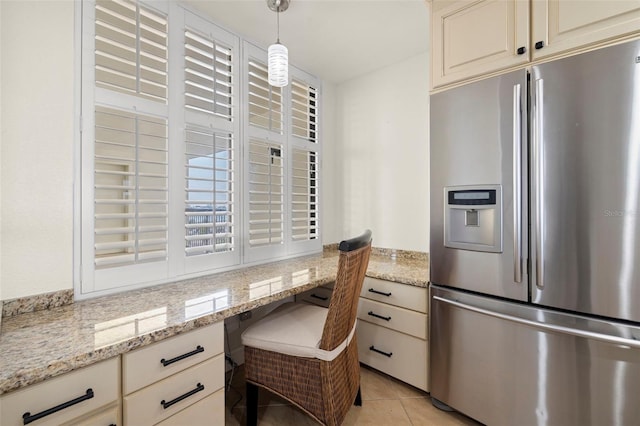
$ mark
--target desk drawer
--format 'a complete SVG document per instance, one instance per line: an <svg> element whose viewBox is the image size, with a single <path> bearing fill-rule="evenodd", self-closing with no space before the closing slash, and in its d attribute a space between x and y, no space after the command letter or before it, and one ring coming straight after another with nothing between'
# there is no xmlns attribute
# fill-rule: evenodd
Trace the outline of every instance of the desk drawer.
<svg viewBox="0 0 640 426"><path fill-rule="evenodd" d="M210 359L141 390L124 397L123 418L125 425L136 426L153 425L175 414L224 387L224 355L220 354L214 358Z"/></svg>
<svg viewBox="0 0 640 426"><path fill-rule="evenodd" d="M427 288L420 287L367 277L365 278L360 296L369 299L398 306L423 313L428 313L427 306Z"/></svg>
<svg viewBox="0 0 640 426"><path fill-rule="evenodd" d="M302 301L325 307L328 307L331 299L332 294L332 290L328 288L322 287L318 287L311 290L296 295L296 301Z"/></svg>
<svg viewBox="0 0 640 426"><path fill-rule="evenodd" d="M23 413L29 413L33 417L48 410L74 400L78 402L29 423L34 426L56 426L84 415L119 400L120 357L114 358L83 368L3 396L0 399L0 426L24 426Z"/></svg>
<svg viewBox="0 0 640 426"><path fill-rule="evenodd" d="M359 360L363 363L377 369L418 388L427 391L427 372L428 360L427 341L376 325L359 320L357 332Z"/></svg>
<svg viewBox="0 0 640 426"><path fill-rule="evenodd" d="M169 426L206 425L215 426L220 425L225 426L225 412L224 389L220 390L161 422L156 426Z"/></svg>
<svg viewBox="0 0 640 426"><path fill-rule="evenodd" d="M124 396L135 391L203 361L223 352L223 321L212 325L194 330L159 342L123 355L123 386Z"/></svg>
<svg viewBox="0 0 640 426"><path fill-rule="evenodd" d="M359 298L358 317L361 321L365 321L402 332L422 339L427 339L427 318L426 314L379 302L363 298Z"/></svg>
<svg viewBox="0 0 640 426"><path fill-rule="evenodd" d="M103 426L120 425L119 405L116 404L95 414L73 420L61 426Z"/></svg>

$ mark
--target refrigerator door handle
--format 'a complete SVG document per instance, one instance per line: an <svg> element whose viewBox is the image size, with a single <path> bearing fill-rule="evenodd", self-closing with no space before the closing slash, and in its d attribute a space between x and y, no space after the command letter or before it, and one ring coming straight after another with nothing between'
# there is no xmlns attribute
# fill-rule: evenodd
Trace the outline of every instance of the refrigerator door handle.
<svg viewBox="0 0 640 426"><path fill-rule="evenodd" d="M640 348L640 340L635 340L589 331L577 329L556 324L543 323L536 321L494 311L464 303L439 296L433 295L433 299L462 309L488 316L520 324L547 331L571 335L582 338L594 340L610 344L632 348Z"/></svg>
<svg viewBox="0 0 640 426"><path fill-rule="evenodd" d="M543 121L543 104L544 86L543 79L537 79L535 82L535 91L533 121L533 137L535 161L534 163L535 199L535 251L536 285L540 290L544 289L544 246L542 240L545 234L545 225L543 216L544 208L544 148L542 141Z"/></svg>
<svg viewBox="0 0 640 426"><path fill-rule="evenodd" d="M522 99L521 88L521 84L515 84L513 90L513 173L513 242L514 264L514 282L518 283L522 283L522 211L522 197L521 193L522 181L521 167L522 159L522 110L521 105Z"/></svg>

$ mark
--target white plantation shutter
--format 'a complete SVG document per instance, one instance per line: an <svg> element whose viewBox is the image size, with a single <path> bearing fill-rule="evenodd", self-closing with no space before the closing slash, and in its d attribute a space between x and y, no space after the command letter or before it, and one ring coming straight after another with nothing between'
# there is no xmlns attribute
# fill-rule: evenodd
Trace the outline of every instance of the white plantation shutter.
<svg viewBox="0 0 640 426"><path fill-rule="evenodd" d="M208 129L199 129L191 128L186 131L186 193L185 216L185 254L188 256L233 251L235 243L234 173L233 142L232 134L216 133Z"/></svg>
<svg viewBox="0 0 640 426"><path fill-rule="evenodd" d="M167 254L167 213L168 207L167 120L97 106L95 113L95 260L96 269L165 259Z"/></svg>
<svg viewBox="0 0 640 426"><path fill-rule="evenodd" d="M190 13L186 13L184 33L184 116L185 190L183 210L185 273L197 272L236 264L240 262L240 252L237 245L239 230L238 222L237 169L237 136L239 132L238 83L238 61L239 41L237 37Z"/></svg>
<svg viewBox="0 0 640 426"><path fill-rule="evenodd" d="M302 81L294 78L291 85L291 135L295 136L311 142L317 142L317 90L313 87Z"/></svg>
<svg viewBox="0 0 640 426"><path fill-rule="evenodd" d="M283 133L284 125L282 88L269 85L267 65L251 58L248 62L248 120L250 125L280 134Z"/></svg>
<svg viewBox="0 0 640 426"><path fill-rule="evenodd" d="M82 0L82 40L80 146L81 167L77 177L80 198L77 264L81 266L75 275L79 298L108 294L120 290L138 288L231 268L237 265L268 261L321 250L319 204L321 147L318 122L319 82L313 77L290 66L291 84L281 89L268 85L265 50L244 41L171 0Z"/></svg>
<svg viewBox="0 0 640 426"><path fill-rule="evenodd" d="M318 196L317 192L318 188L317 181L317 153L296 148L292 148L292 173L291 208L291 224L292 228L291 235L292 240L296 241L307 240L313 240L318 238Z"/></svg>
<svg viewBox="0 0 640 426"><path fill-rule="evenodd" d="M311 251L320 249L319 204L319 173L320 167L319 156L320 151L318 129L319 94L317 81L312 77L293 67L292 74L290 105L291 114L290 121L290 134L291 156L290 172L291 192L290 202L291 216L289 220L291 245L289 252L297 253Z"/></svg>
<svg viewBox="0 0 640 426"><path fill-rule="evenodd" d="M264 141L251 139L249 143L249 176L248 180L249 186L249 243L251 247L279 244L283 244L284 188L284 168L282 154L282 145L275 144Z"/></svg>
<svg viewBox="0 0 640 426"><path fill-rule="evenodd" d="M116 91L132 94L159 101L166 102L168 85L167 72L168 51L167 22L166 15L142 4L127 0L97 0L95 6L95 80L97 86Z"/></svg>
<svg viewBox="0 0 640 426"><path fill-rule="evenodd" d="M232 117L232 48L188 28L185 32L185 107L189 110L198 111L231 121Z"/></svg>

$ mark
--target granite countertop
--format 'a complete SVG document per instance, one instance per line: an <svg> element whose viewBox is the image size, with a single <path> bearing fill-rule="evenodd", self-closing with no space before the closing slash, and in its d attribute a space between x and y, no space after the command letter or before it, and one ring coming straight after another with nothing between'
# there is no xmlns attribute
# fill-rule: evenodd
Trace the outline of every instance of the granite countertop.
<svg viewBox="0 0 640 426"><path fill-rule="evenodd" d="M325 253L251 267L77 302L48 310L22 314L5 318L0 324L0 395L115 356L187 331L214 323L235 315L334 281L337 271L337 252L330 251ZM367 276L423 287L427 287L428 273L428 261L423 258L396 258L386 255L371 255Z"/></svg>

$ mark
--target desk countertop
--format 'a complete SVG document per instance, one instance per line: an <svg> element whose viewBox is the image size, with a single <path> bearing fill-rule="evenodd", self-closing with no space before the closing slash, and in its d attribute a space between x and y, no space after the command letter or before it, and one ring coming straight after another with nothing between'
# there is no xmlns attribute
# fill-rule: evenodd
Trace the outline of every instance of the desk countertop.
<svg viewBox="0 0 640 426"><path fill-rule="evenodd" d="M127 352L166 338L223 320L235 315L334 281L337 270L337 251L245 268L77 302L61 307L4 318L1 323L0 340L0 395ZM367 276L418 286L427 287L428 274L428 261L371 255Z"/></svg>

